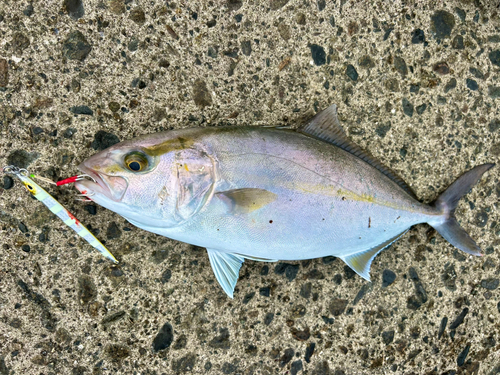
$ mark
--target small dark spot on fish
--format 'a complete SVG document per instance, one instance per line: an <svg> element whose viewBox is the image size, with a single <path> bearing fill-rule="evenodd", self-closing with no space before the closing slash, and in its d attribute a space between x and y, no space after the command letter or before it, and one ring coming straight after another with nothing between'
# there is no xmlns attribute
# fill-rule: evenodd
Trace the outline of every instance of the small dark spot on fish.
<svg viewBox="0 0 500 375"><path fill-rule="evenodd" d="M219 228L216 230L219 231Z"/></svg>
<svg viewBox="0 0 500 375"><path fill-rule="evenodd" d="M273 223L273 220L270 220L269 223Z"/></svg>
<svg viewBox="0 0 500 375"><path fill-rule="evenodd" d="M343 202L344 201L347 199L344 197L341 198Z"/></svg>
<svg viewBox="0 0 500 375"><path fill-rule="evenodd" d="M321 219L324 221L325 219L326 218Z"/></svg>
<svg viewBox="0 0 500 375"><path fill-rule="evenodd" d="M371 228L371 217L369 217L368 224L368 228Z"/></svg>

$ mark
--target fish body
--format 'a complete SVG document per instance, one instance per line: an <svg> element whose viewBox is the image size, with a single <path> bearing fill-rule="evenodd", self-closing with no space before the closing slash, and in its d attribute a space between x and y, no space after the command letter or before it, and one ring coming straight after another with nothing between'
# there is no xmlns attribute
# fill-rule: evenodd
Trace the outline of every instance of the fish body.
<svg viewBox="0 0 500 375"><path fill-rule="evenodd" d="M118 262L105 246L82 224L63 206L46 191L23 172L25 171L12 166L4 168L4 172L12 174L20 180L28 192L30 192L35 198L41 202L53 213L81 237L108 259L118 264Z"/></svg>
<svg viewBox="0 0 500 375"><path fill-rule="evenodd" d="M330 106L298 131L268 127L243 127L186 129L153 134L120 143L89 158L78 167L96 180L97 184L87 180L77 182L76 187L82 192L91 191L94 202L120 214L139 228L170 238L206 248L216 277L227 294L232 296L241 263L246 259L266 261L308 259L327 256L339 256L362 277L369 279L369 269L372 259L413 225L426 222L434 227L456 246L472 254L480 254L479 248L458 225L452 214L459 198L493 165L479 166L461 177L462 181L445 198L427 206L419 202L406 184L385 167L347 139L338 122L335 106Z"/></svg>

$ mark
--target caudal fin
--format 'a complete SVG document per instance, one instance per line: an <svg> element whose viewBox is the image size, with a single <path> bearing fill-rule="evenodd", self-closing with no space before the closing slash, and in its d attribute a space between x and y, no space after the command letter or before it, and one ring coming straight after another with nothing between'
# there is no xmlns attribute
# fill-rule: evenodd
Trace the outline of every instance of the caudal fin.
<svg viewBox="0 0 500 375"><path fill-rule="evenodd" d="M454 246L467 253L478 256L482 255L481 250L474 240L469 236L465 230L461 228L454 215L455 210L461 197L467 193L480 179L483 174L496 164L490 163L477 166L465 173L449 186L447 190L440 195L438 199L434 202L434 206L441 211L442 211L446 218L445 221L439 224L431 224L442 236Z"/></svg>

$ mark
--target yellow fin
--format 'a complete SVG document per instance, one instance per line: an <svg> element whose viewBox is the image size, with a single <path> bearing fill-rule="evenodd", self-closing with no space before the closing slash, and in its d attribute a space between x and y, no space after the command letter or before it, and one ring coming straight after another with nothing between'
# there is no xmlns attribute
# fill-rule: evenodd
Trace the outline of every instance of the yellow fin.
<svg viewBox="0 0 500 375"><path fill-rule="evenodd" d="M277 195L264 189L252 188L244 188L242 189L238 189L222 192L216 194L228 207L233 213L249 213L259 209L271 203L277 199Z"/></svg>
<svg viewBox="0 0 500 375"><path fill-rule="evenodd" d="M370 267L373 260L380 251L387 247L395 241L408 230L405 231L392 238L373 248L349 255L341 258L349 267L366 280L370 282Z"/></svg>

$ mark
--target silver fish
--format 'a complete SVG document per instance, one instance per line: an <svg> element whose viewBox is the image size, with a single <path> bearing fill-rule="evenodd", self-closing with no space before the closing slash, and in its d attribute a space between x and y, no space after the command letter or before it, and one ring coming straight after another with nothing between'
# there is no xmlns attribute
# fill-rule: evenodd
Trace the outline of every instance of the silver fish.
<svg viewBox="0 0 500 375"><path fill-rule="evenodd" d="M202 128L171 131L148 135L117 144L89 158L80 165L79 169L97 181L83 180L76 183L76 188L99 204L123 216L135 226L160 235L206 248L216 277L225 292L232 298L241 265L247 259L262 261L297 260L329 256L339 257L364 279L369 280L370 264L377 254L396 240L415 224L427 222L454 246L470 254L480 255L480 249L460 226L453 214L459 200L494 164L480 165L462 175L431 205L420 203L407 185L391 171L348 139L338 122L336 106L332 105L318 114L306 125L297 130L263 127Z"/></svg>

